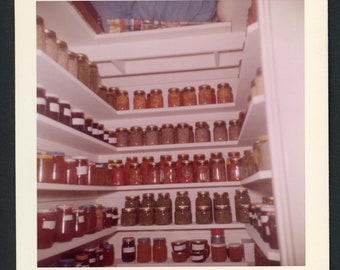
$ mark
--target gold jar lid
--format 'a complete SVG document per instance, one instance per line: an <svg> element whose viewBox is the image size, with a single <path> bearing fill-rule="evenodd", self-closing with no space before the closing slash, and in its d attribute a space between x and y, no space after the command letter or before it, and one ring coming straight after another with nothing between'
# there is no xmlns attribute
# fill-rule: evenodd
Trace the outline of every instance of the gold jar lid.
<svg viewBox="0 0 340 270"><path fill-rule="evenodd" d="M229 125L235 126L240 124L240 121L238 119L234 119L229 121Z"/></svg>
<svg viewBox="0 0 340 270"><path fill-rule="evenodd" d="M127 128L121 127L119 128L118 129L117 127L116 132L126 132L129 130Z"/></svg>
<svg viewBox="0 0 340 270"><path fill-rule="evenodd" d="M209 165L209 161L204 159L198 159L197 162L198 165L204 165L208 166Z"/></svg>
<svg viewBox="0 0 340 270"><path fill-rule="evenodd" d="M214 197L227 197L228 199L229 195L228 192L214 192Z"/></svg>
<svg viewBox="0 0 340 270"><path fill-rule="evenodd" d="M189 127L189 124L184 122L180 123L178 123L177 126L177 128L184 128Z"/></svg>
<svg viewBox="0 0 340 270"><path fill-rule="evenodd" d="M44 30L46 35L46 36L51 38L56 39L56 35L55 31L54 31L50 29L45 28Z"/></svg>
<svg viewBox="0 0 340 270"><path fill-rule="evenodd" d="M214 122L214 127L226 127L226 122L222 120L218 120Z"/></svg>
<svg viewBox="0 0 340 270"><path fill-rule="evenodd" d="M91 116L85 115L84 118L86 120L93 120L93 117Z"/></svg>
<svg viewBox="0 0 340 270"><path fill-rule="evenodd" d="M186 86L188 87L184 87L182 91L185 92L194 92L195 90L196 89L192 86Z"/></svg>
<svg viewBox="0 0 340 270"><path fill-rule="evenodd" d="M202 121L198 121L200 122L196 122L195 125L197 127L209 127L207 123L208 122Z"/></svg>
<svg viewBox="0 0 340 270"><path fill-rule="evenodd" d="M217 86L218 89L224 88L228 88L231 89L231 85L230 87L229 83L225 82L221 83L220 82Z"/></svg>
<svg viewBox="0 0 340 270"><path fill-rule="evenodd" d="M151 89L150 93L153 94L162 94L162 90L160 89Z"/></svg>
<svg viewBox="0 0 340 270"><path fill-rule="evenodd" d="M141 90L135 90L134 93L134 95L143 95L144 96L145 95L145 91Z"/></svg>
<svg viewBox="0 0 340 270"><path fill-rule="evenodd" d="M188 196L188 191L177 191L177 196Z"/></svg>
<svg viewBox="0 0 340 270"><path fill-rule="evenodd" d="M80 53L77 54L77 59L80 61L85 61L83 62L88 61L88 56L84 54Z"/></svg>
<svg viewBox="0 0 340 270"><path fill-rule="evenodd" d="M208 192L210 191L199 191L198 190L197 195L200 196L208 197L210 193Z"/></svg>
<svg viewBox="0 0 340 270"><path fill-rule="evenodd" d="M67 49L68 47L66 42L62 40L57 39L57 42L56 40L58 47L59 47L63 49Z"/></svg>
<svg viewBox="0 0 340 270"><path fill-rule="evenodd" d="M163 123L162 128L173 128L175 127L171 124L164 124Z"/></svg>
<svg viewBox="0 0 340 270"><path fill-rule="evenodd" d="M139 200L140 196L139 198L139 195L129 195L125 196L125 199L128 200Z"/></svg>
<svg viewBox="0 0 340 270"><path fill-rule="evenodd" d="M180 89L175 87L171 87L173 88L169 88L168 91L170 93L179 93Z"/></svg>
<svg viewBox="0 0 340 270"><path fill-rule="evenodd" d="M199 86L199 90L210 90L211 88L211 86L207 84L204 84Z"/></svg>
<svg viewBox="0 0 340 270"><path fill-rule="evenodd" d="M133 237L123 237L123 240L122 238L123 242L128 243L135 242L135 238Z"/></svg>
<svg viewBox="0 0 340 270"><path fill-rule="evenodd" d="M131 132L140 131L142 131L142 128L139 126L132 126L130 129Z"/></svg>
<svg viewBox="0 0 340 270"><path fill-rule="evenodd" d="M119 91L120 91L119 87L113 86L115 87L110 87L107 89L111 92L115 93Z"/></svg>
<svg viewBox="0 0 340 270"><path fill-rule="evenodd" d="M146 127L146 131L157 131L158 129L159 128L155 125L149 125Z"/></svg>

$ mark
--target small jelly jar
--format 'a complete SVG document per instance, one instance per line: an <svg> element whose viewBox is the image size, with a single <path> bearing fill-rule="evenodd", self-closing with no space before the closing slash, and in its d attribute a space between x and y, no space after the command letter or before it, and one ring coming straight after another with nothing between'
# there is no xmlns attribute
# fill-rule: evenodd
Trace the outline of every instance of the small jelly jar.
<svg viewBox="0 0 340 270"><path fill-rule="evenodd" d="M84 112L81 110L73 109L71 113L72 120L71 121L71 126L75 129L82 132L85 132L85 123Z"/></svg>
<svg viewBox="0 0 340 270"><path fill-rule="evenodd" d="M106 242L102 245L103 251L103 266L112 266L114 263L114 248L113 244L110 244Z"/></svg>
<svg viewBox="0 0 340 270"><path fill-rule="evenodd" d="M226 124L226 122L222 120L219 120L214 122L214 126L213 133L214 141L227 141L228 139L228 134Z"/></svg>
<svg viewBox="0 0 340 270"><path fill-rule="evenodd" d="M49 209L40 209L42 210L38 210L37 217L37 245L38 249L44 249L49 248L53 245L54 239L55 230L56 222L56 215L55 210Z"/></svg>
<svg viewBox="0 0 340 270"><path fill-rule="evenodd" d="M186 86L188 87L183 88L181 94L182 99L181 102L182 106L190 106L197 105L197 99L195 91L195 88L191 86Z"/></svg>
<svg viewBox="0 0 340 270"><path fill-rule="evenodd" d="M62 100L61 99L59 103L60 107L60 114L59 118L60 122L68 126L71 126L71 107L69 103L69 102Z"/></svg>
<svg viewBox="0 0 340 270"><path fill-rule="evenodd" d="M60 113L60 109L59 100L58 96L50 94L49 93L46 97L46 116L54 120L59 121Z"/></svg>
<svg viewBox="0 0 340 270"><path fill-rule="evenodd" d="M199 105L212 104L212 98L211 89L210 85L204 84L199 86L199 93L198 95Z"/></svg>
<svg viewBox="0 0 340 270"><path fill-rule="evenodd" d="M163 101L163 97L162 90L160 89L152 89L150 92L148 103L148 108L163 108L164 106Z"/></svg>
<svg viewBox="0 0 340 270"><path fill-rule="evenodd" d="M242 260L243 256L243 245L240 243L230 243L228 246L229 257L232 262L240 262Z"/></svg>
<svg viewBox="0 0 340 270"><path fill-rule="evenodd" d="M159 144L159 136L158 127L155 125L149 125L146 127L145 134L145 145L155 145Z"/></svg>

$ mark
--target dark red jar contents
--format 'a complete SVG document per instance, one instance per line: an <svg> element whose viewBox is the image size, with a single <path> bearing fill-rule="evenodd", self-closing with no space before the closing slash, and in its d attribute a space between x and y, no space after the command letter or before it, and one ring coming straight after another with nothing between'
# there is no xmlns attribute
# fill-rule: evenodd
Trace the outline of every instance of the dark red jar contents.
<svg viewBox="0 0 340 270"><path fill-rule="evenodd" d="M55 211L53 210L48 209L44 209L42 210L38 210L37 217L37 243L38 249L44 249L49 248L53 245L56 221Z"/></svg>

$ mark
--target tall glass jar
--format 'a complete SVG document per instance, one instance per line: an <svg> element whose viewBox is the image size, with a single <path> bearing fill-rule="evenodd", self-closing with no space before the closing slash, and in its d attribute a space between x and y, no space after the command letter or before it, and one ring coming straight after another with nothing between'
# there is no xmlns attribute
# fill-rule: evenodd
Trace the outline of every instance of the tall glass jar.
<svg viewBox="0 0 340 270"><path fill-rule="evenodd" d="M164 144L174 144L175 142L175 130L173 125L171 124L163 124L160 131L161 143Z"/></svg>
<svg viewBox="0 0 340 270"><path fill-rule="evenodd" d="M58 39L56 40L57 46L57 61L63 68L67 69L68 65L68 50L67 43L64 41Z"/></svg>
<svg viewBox="0 0 340 270"><path fill-rule="evenodd" d="M105 101L107 100L108 88L104 85L100 84L99 86L98 84L97 91L98 92L96 92L99 97L103 100Z"/></svg>
<svg viewBox="0 0 340 270"><path fill-rule="evenodd" d="M121 247L122 261L125 262L131 262L135 260L136 258L136 251L135 238L133 237L124 237L122 240L122 249Z"/></svg>
<svg viewBox="0 0 340 270"><path fill-rule="evenodd" d="M145 134L145 141L144 139L145 145L155 145L159 144L159 140L158 127L155 125L149 125L146 127Z"/></svg>
<svg viewBox="0 0 340 270"><path fill-rule="evenodd" d="M175 87L168 89L168 107L177 107L181 106L181 96L180 89Z"/></svg>
<svg viewBox="0 0 340 270"><path fill-rule="evenodd" d="M146 226L153 225L154 223L154 208L150 207L141 207L140 209L139 207L138 213L139 225Z"/></svg>
<svg viewBox="0 0 340 270"><path fill-rule="evenodd" d="M126 177L125 172L125 168L124 164L120 163L114 163L113 165L112 163L111 174L111 178L110 176L112 186L118 186L125 185Z"/></svg>
<svg viewBox="0 0 340 270"><path fill-rule="evenodd" d="M212 100L211 89L210 85L206 84L204 84L199 86L199 96L198 94L199 105L212 104Z"/></svg>
<svg viewBox="0 0 340 270"><path fill-rule="evenodd" d="M46 51L45 50L45 30L44 32L45 27L43 18L37 15L36 18L36 45L38 50Z"/></svg>
<svg viewBox="0 0 340 270"><path fill-rule="evenodd" d="M58 96L52 94L48 94L46 97L46 116L54 120L59 121L60 115L60 109L59 100Z"/></svg>
<svg viewBox="0 0 340 270"><path fill-rule="evenodd" d="M226 173L225 168L224 159L220 158L214 158L210 160L211 166L210 168L211 172L211 181L214 182L222 182L226 181Z"/></svg>
<svg viewBox="0 0 340 270"><path fill-rule="evenodd" d="M99 74L97 64L93 62L89 62L89 88L95 93L97 92L97 88L100 82L99 79Z"/></svg>
<svg viewBox="0 0 340 270"><path fill-rule="evenodd" d="M152 89L150 92L148 104L149 109L150 108L163 108L164 106L163 101L163 97L162 90L160 89Z"/></svg>
<svg viewBox="0 0 340 270"><path fill-rule="evenodd" d="M128 145L131 146L142 146L143 144L143 129L141 127L137 126L134 126L130 128L130 131L128 135Z"/></svg>
<svg viewBox="0 0 340 270"><path fill-rule="evenodd" d="M236 192L234 199L235 203L235 207L236 217L237 222L241 222L243 215L244 206L241 205L251 204L250 203L250 198L247 189L237 189ZM249 218L249 214L248 212L248 216Z"/></svg>
<svg viewBox="0 0 340 270"><path fill-rule="evenodd" d="M203 154L194 154L193 158L193 162L194 176L195 182L197 182L197 172L198 164L198 160L205 160L205 155ZM210 170L210 166L208 163L209 170ZM210 172L209 173L209 180L210 178Z"/></svg>
<svg viewBox="0 0 340 270"><path fill-rule="evenodd" d="M71 126L71 107L69 102L62 100L59 101L60 114L59 116L60 122L68 126Z"/></svg>
<svg viewBox="0 0 340 270"><path fill-rule="evenodd" d="M82 82L85 86L88 86L89 84L89 60L87 55L80 53L77 54L78 70L78 80Z"/></svg>
<svg viewBox="0 0 340 270"><path fill-rule="evenodd" d="M181 94L182 100L181 102L182 106L188 106L197 105L197 99L195 91L195 88L191 86L188 86L183 89L182 90Z"/></svg>
<svg viewBox="0 0 340 270"><path fill-rule="evenodd" d="M96 224L97 220L96 211L96 207L93 205L82 205L84 206L80 206L80 209L84 210L85 229L84 232L86 234L92 234L96 232Z"/></svg>
<svg viewBox="0 0 340 270"><path fill-rule="evenodd" d="M151 251L151 241L149 237L144 237L146 238L138 238L137 253L137 262L142 263L146 263L151 261L151 256L152 252Z"/></svg>
<svg viewBox="0 0 340 270"><path fill-rule="evenodd" d="M57 242L67 242L72 240L74 233L75 225L75 221L73 213L72 206L70 205L57 205L56 214L55 240Z"/></svg>
<svg viewBox="0 0 340 270"><path fill-rule="evenodd" d="M56 41L57 39L56 34L53 30L45 28L45 50L46 54L52 58L53 60L57 61L57 45Z"/></svg>
<svg viewBox="0 0 340 270"><path fill-rule="evenodd" d="M129 110L129 98L128 91L124 90L119 90L118 92L117 90L116 101L116 105L115 109L118 110Z"/></svg>
<svg viewBox="0 0 340 270"><path fill-rule="evenodd" d="M75 224L74 237L81 237L84 235L85 231L85 223L84 210L80 209L76 209L74 210L73 211L75 220Z"/></svg>
<svg viewBox="0 0 340 270"><path fill-rule="evenodd" d="M56 215L55 210L49 209L40 209L42 210L38 210L37 217L37 245L38 249L44 249L49 248L53 245L54 239L55 230L56 222Z"/></svg>
<svg viewBox="0 0 340 270"><path fill-rule="evenodd" d="M143 179L142 174L141 164L137 163L131 163L129 166L128 170L127 179L127 185L140 185L143 183Z"/></svg>
<svg viewBox="0 0 340 270"><path fill-rule="evenodd" d="M214 137L214 141L227 141L228 139L228 134L226 124L226 122L222 120L219 120L214 122L214 128L213 133Z"/></svg>
<svg viewBox="0 0 340 270"><path fill-rule="evenodd" d="M73 76L77 78L78 76L78 65L77 56L74 52L70 51L68 51L68 64L67 69L69 73L73 75Z"/></svg>
<svg viewBox="0 0 340 270"><path fill-rule="evenodd" d="M114 248L113 244L105 243L103 245L103 266L112 266L114 263Z"/></svg>
<svg viewBox="0 0 340 270"><path fill-rule="evenodd" d="M148 171L147 184L160 184L160 168L158 163L154 162L149 162L148 165Z"/></svg>
<svg viewBox="0 0 340 270"><path fill-rule="evenodd" d="M241 129L240 122L238 119L234 119L229 121L229 140L238 140L240 133Z"/></svg>
<svg viewBox="0 0 340 270"><path fill-rule="evenodd" d="M175 201L175 205L176 207L179 206L183 205L191 207L191 203L188 192L186 191L177 191L177 195Z"/></svg>
<svg viewBox="0 0 340 270"><path fill-rule="evenodd" d="M65 158L65 180L66 184L77 184L77 174L76 163L74 159L70 158Z"/></svg>
<svg viewBox="0 0 340 270"><path fill-rule="evenodd" d="M240 156L240 152L229 152L228 155L227 162L226 160L227 166L227 177L228 181L238 181L242 180L241 169Z"/></svg>
<svg viewBox="0 0 340 270"><path fill-rule="evenodd" d="M179 123L176 128L177 138L177 143L189 143L190 141L190 129L188 124L186 123Z"/></svg>
<svg viewBox="0 0 340 270"><path fill-rule="evenodd" d="M194 182L193 164L194 163L190 160L182 160L181 163L179 179L180 184L181 183L190 183Z"/></svg>
<svg viewBox="0 0 340 270"><path fill-rule="evenodd" d="M81 185L85 185L87 184L88 176L88 161L86 157L80 156L76 156L78 157L74 157L76 164L77 182L77 184Z"/></svg>
<svg viewBox="0 0 340 270"><path fill-rule="evenodd" d="M141 163L142 168L143 184L148 184L148 165L150 162L154 162L154 157L152 156L144 156L142 159L142 165Z"/></svg>
<svg viewBox="0 0 340 270"><path fill-rule="evenodd" d="M204 121L198 121L200 122L196 122L195 127L195 141L198 142L209 142L210 140L210 134L209 125Z"/></svg>
<svg viewBox="0 0 340 270"><path fill-rule="evenodd" d="M146 96L145 91L141 90L136 90L135 92L134 90L133 107L135 109L146 109Z"/></svg>
<svg viewBox="0 0 340 270"><path fill-rule="evenodd" d="M153 253L152 251L153 257L153 261L156 262L165 262L167 259L167 250L166 239L162 237L158 238L154 238L153 241Z"/></svg>
<svg viewBox="0 0 340 270"><path fill-rule="evenodd" d="M213 203L214 206L219 205L230 205L229 195L228 192L214 192L214 196Z"/></svg>
<svg viewBox="0 0 340 270"><path fill-rule="evenodd" d="M197 166L195 174L196 178L195 177L195 182L210 182L211 178L210 177L210 172L209 161L207 160L199 159L201 160L197 160Z"/></svg>
<svg viewBox="0 0 340 270"><path fill-rule="evenodd" d="M263 135L259 137L259 138L255 143L253 147L254 161L255 165L258 169L259 170L267 170L271 169L270 151L269 148L268 136L267 135Z"/></svg>
<svg viewBox="0 0 340 270"><path fill-rule="evenodd" d="M217 86L217 102L220 103L228 103L233 102L233 95L231 86L227 83L219 83Z"/></svg>
<svg viewBox="0 0 340 270"><path fill-rule="evenodd" d="M122 127L116 129L116 135L117 147L124 147L128 146L128 129L123 127Z"/></svg>
<svg viewBox="0 0 340 270"><path fill-rule="evenodd" d="M52 170L52 177L51 179L52 183L59 183L61 184L66 183L65 174L65 168L66 170L65 163L65 156L64 152L47 152L47 154L52 156L52 161L53 165Z"/></svg>

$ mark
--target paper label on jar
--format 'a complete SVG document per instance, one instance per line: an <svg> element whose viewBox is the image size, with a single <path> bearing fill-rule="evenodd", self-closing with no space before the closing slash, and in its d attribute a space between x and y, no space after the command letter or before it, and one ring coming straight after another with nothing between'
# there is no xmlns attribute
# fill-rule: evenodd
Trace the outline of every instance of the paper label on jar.
<svg viewBox="0 0 340 270"><path fill-rule="evenodd" d="M103 255L100 255L99 258L101 260L103 260Z"/></svg>
<svg viewBox="0 0 340 270"><path fill-rule="evenodd" d="M109 142L110 144L114 144L117 143L117 138L115 137L109 137Z"/></svg>
<svg viewBox="0 0 340 270"><path fill-rule="evenodd" d="M92 133L92 126L88 126L87 129L88 132Z"/></svg>
<svg viewBox="0 0 340 270"><path fill-rule="evenodd" d="M96 262L96 258L90 258L89 261L90 265L92 263L94 263Z"/></svg>
<svg viewBox="0 0 340 270"><path fill-rule="evenodd" d="M106 213L106 217L108 218L112 218L112 214L110 213Z"/></svg>
<svg viewBox="0 0 340 270"><path fill-rule="evenodd" d="M92 130L92 135L98 135L98 129L94 128Z"/></svg>
<svg viewBox="0 0 340 270"><path fill-rule="evenodd" d="M134 253L135 251L135 247L125 247L127 248L123 248L123 252L126 253Z"/></svg>
<svg viewBox="0 0 340 270"><path fill-rule="evenodd" d="M265 232L267 236L270 236L270 231L269 226L265 226Z"/></svg>
<svg viewBox="0 0 340 270"><path fill-rule="evenodd" d="M112 218L115 219L116 219L120 216L117 214L112 214Z"/></svg>
<svg viewBox="0 0 340 270"><path fill-rule="evenodd" d="M261 216L261 223L267 223L269 219L269 217L267 216Z"/></svg>
<svg viewBox="0 0 340 270"><path fill-rule="evenodd" d="M109 135L108 134L104 134L104 140L107 141L109 140Z"/></svg>
<svg viewBox="0 0 340 270"><path fill-rule="evenodd" d="M53 230L55 227L55 221L44 221L42 225L43 230L44 229L48 229Z"/></svg>
<svg viewBox="0 0 340 270"><path fill-rule="evenodd" d="M64 116L69 116L70 118L71 114L71 110L68 108L64 108L63 113Z"/></svg>
<svg viewBox="0 0 340 270"><path fill-rule="evenodd" d="M85 125L85 120L82 118L72 118L72 125Z"/></svg>
<svg viewBox="0 0 340 270"><path fill-rule="evenodd" d="M52 112L58 112L58 114L60 109L59 108L59 104L57 103L50 103L49 106L49 110Z"/></svg>
<svg viewBox="0 0 340 270"><path fill-rule="evenodd" d="M87 166L79 166L75 169L77 169L77 175L86 175L87 173Z"/></svg>
<svg viewBox="0 0 340 270"><path fill-rule="evenodd" d="M186 249L186 245L184 244L185 245L175 246L174 247L174 251L181 251Z"/></svg>
<svg viewBox="0 0 340 270"><path fill-rule="evenodd" d="M204 255L192 255L191 257L192 261L199 261L204 259Z"/></svg>
<svg viewBox="0 0 340 270"><path fill-rule="evenodd" d="M197 251L204 250L205 248L205 244L192 244L192 250Z"/></svg>
<svg viewBox="0 0 340 270"><path fill-rule="evenodd" d="M104 132L101 128L99 131L98 129L98 135L100 135L104 134Z"/></svg>
<svg viewBox="0 0 340 270"><path fill-rule="evenodd" d="M84 223L85 221L85 220L84 216L79 216L78 219L79 224L80 223Z"/></svg>
<svg viewBox="0 0 340 270"><path fill-rule="evenodd" d="M73 215L66 215L63 217L63 221L69 221L73 220Z"/></svg>
<svg viewBox="0 0 340 270"><path fill-rule="evenodd" d="M46 99L45 98L37 97L37 104L40 105L46 105Z"/></svg>

